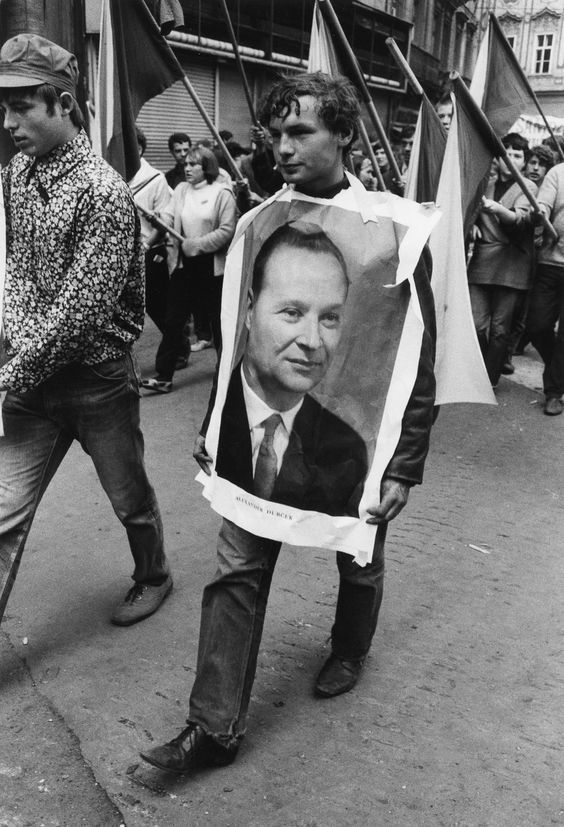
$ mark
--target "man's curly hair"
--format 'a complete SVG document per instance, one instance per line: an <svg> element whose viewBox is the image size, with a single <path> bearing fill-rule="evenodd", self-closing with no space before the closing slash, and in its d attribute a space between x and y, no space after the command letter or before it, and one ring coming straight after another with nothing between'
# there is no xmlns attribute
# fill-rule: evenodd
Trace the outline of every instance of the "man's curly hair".
<svg viewBox="0 0 564 827"><path fill-rule="evenodd" d="M273 85L260 104L258 113L260 122L267 128L273 118L285 118L294 105L296 113L300 115L299 97L309 95L316 99L316 112L329 131L335 134L345 134L352 130L352 138L345 148L347 153L358 137L358 123L360 116L360 106L356 89L348 79L342 76L331 76L321 72L285 76Z"/></svg>

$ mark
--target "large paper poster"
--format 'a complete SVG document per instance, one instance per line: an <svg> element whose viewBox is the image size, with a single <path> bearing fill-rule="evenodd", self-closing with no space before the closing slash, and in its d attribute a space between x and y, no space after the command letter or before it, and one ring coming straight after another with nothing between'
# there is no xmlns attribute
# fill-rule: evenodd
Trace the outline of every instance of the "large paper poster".
<svg viewBox="0 0 564 827"><path fill-rule="evenodd" d="M214 461L211 476L198 475L214 510L256 535L291 543L347 551L362 564L370 560L376 527L366 524L367 508L378 504L382 476L397 446L403 415L416 379L423 333L423 321L412 275L425 243L439 216L438 210L383 193L369 193L351 176L350 185L329 203L286 188L241 220L228 257L225 273L222 312L223 345L216 399L206 437L206 449Z"/></svg>

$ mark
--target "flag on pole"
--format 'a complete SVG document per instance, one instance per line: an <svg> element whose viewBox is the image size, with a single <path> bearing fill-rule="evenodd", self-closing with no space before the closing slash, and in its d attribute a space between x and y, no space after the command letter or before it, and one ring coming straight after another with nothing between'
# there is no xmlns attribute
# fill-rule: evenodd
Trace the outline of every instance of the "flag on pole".
<svg viewBox="0 0 564 827"><path fill-rule="evenodd" d="M93 134L93 148L129 181L140 167L135 128L135 121L141 108L146 101L161 93L184 75L179 63L165 39L145 0L103 0L101 22L96 105ZM176 4L169 1L165 3L153 0L152 7L164 16L164 24L169 30L177 18L170 16Z"/></svg>
<svg viewBox="0 0 564 827"><path fill-rule="evenodd" d="M498 136L503 138L522 114L543 114L535 95L495 15L490 14L489 26L481 43L470 88L471 95L484 112Z"/></svg>
<svg viewBox="0 0 564 827"><path fill-rule="evenodd" d="M405 192L405 196L422 203L436 200L437 191L445 150L447 136L434 108L427 96L423 95L419 112L408 171Z"/></svg>
<svg viewBox="0 0 564 827"><path fill-rule="evenodd" d="M436 198L437 205L443 214L443 219L431 235L429 244L433 258L433 272L431 284L434 296L437 321L437 346L435 368L437 387L436 404L465 402L497 404L482 358L472 317L466 269L464 218L469 215L477 196L481 197L481 184L489 170L493 153L461 104L453 95L454 108Z"/></svg>
<svg viewBox="0 0 564 827"><path fill-rule="evenodd" d="M320 71L333 76L339 74L343 74L339 59L338 58L329 32L325 23L320 9L317 0L316 0L314 8L310 41L310 46L308 58L308 72L313 72Z"/></svg>
<svg viewBox="0 0 564 827"><path fill-rule="evenodd" d="M467 102L467 94L456 94L464 82L458 77L452 80L457 115L458 131L458 150L460 170L462 210L463 218L464 236L466 237L475 219L482 196L485 191L489 172L493 158L498 154L498 148L495 143L495 136L478 122Z"/></svg>

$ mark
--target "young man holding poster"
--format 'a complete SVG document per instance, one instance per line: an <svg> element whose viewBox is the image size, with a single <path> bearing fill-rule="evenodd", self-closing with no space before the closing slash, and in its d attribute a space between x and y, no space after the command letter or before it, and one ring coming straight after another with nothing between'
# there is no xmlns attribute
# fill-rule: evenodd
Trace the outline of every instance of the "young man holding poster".
<svg viewBox="0 0 564 827"><path fill-rule="evenodd" d="M220 429L215 469L211 472L227 490L251 492L237 498L259 510L265 502L284 503L263 511L267 515L300 503L311 514L359 514L358 500L366 474L367 458L363 440L348 423L326 410L310 393L325 383L343 351L345 305L350 303L349 267L322 225L311 248L311 228L291 219L264 242L259 222L275 210L276 204L266 205L243 219L247 234L259 226L256 256L244 277L248 290L238 326L246 345L224 354L229 373L220 366L217 399L226 375L228 383ZM181 773L201 765L226 765L234 759L244 732L271 580L281 544L273 535L266 516L263 529L271 535L265 538L224 517L218 544L218 571L204 591L196 678L191 692L188 726L171 742L148 750L141 757L159 769ZM358 680L374 633L383 593L385 525L406 506L410 486L421 481L432 419L434 395L434 319L427 258L416 254L414 263L422 332L406 407L399 420L398 438L381 479L380 502L363 510L374 547L371 561L363 568L348 553L336 552L340 583L332 641L332 653L316 679L315 693L326 698L351 690ZM360 111L354 89L347 80L316 73L282 80L273 87L263 104L261 121L270 128L278 167L290 187L280 196L299 194L298 210L312 210L323 216L349 187L366 195L362 186L345 175L343 158L355 139ZM209 475L214 447L207 447L216 414L207 416L193 455ZM396 301L387 280L372 291L383 303ZM393 233L380 269L386 270L395 253ZM370 363L371 373L389 371L376 352ZM364 252L349 235L348 244L360 260ZM248 468L244 474L235 468L236 459ZM314 426L299 424L306 417ZM406 283L397 290L411 292ZM223 451L233 453L230 463ZM373 266L367 276L377 276Z"/></svg>

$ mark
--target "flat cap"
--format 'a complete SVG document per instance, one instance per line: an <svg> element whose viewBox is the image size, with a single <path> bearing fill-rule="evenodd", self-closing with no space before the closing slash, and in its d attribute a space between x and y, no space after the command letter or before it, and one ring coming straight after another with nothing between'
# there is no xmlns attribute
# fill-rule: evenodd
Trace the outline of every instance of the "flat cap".
<svg viewBox="0 0 564 827"><path fill-rule="evenodd" d="M77 60L75 56L57 44L41 36L28 33L22 33L11 38L4 43L0 51L0 88L31 86L47 83L75 95L79 74Z"/></svg>

